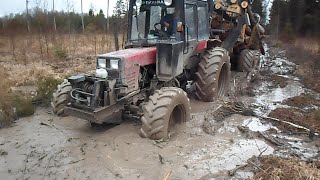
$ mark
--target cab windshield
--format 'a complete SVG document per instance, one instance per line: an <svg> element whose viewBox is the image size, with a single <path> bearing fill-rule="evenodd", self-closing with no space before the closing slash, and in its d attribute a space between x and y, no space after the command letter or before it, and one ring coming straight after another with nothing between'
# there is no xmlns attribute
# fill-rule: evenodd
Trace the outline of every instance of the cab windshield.
<svg viewBox="0 0 320 180"><path fill-rule="evenodd" d="M155 32L158 23L160 23L162 16L161 17L162 12L162 8L160 6L156 6L142 7L138 9L135 5L136 8L134 9L135 13L132 17L131 39L131 41L148 40L155 40L159 39L159 37ZM160 27L157 28L161 28L161 25Z"/></svg>
<svg viewBox="0 0 320 180"><path fill-rule="evenodd" d="M141 44L139 43L155 44L159 40L177 39L175 38L180 36L180 34L176 32L178 32L178 24L182 25L180 15L179 6L184 3L180 0L172 0L172 3L166 6L163 0L140 0L141 4L137 7L137 3L132 3L130 8L132 13L131 26L129 33L130 37L129 41L134 44L136 43Z"/></svg>

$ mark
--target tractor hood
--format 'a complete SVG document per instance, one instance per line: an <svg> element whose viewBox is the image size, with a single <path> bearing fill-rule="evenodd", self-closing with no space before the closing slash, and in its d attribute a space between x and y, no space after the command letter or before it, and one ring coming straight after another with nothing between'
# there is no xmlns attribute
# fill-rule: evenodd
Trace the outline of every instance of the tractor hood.
<svg viewBox="0 0 320 180"><path fill-rule="evenodd" d="M126 66L130 64L131 65L138 64L141 66L149 65L151 64L155 64L156 62L156 56L157 52L156 47L150 47L146 48L140 47L142 48L131 48L117 51L104 54L100 55L98 55L98 57L105 58L114 58L121 59L126 65Z"/></svg>

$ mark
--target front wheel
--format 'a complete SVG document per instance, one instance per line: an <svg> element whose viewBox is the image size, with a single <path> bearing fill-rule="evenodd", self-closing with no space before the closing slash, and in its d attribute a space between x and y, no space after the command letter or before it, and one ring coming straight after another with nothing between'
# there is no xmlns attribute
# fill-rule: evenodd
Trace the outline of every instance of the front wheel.
<svg viewBox="0 0 320 180"><path fill-rule="evenodd" d="M171 135L175 132L178 124L184 123L190 119L190 111L191 109L190 102L187 96L186 92L179 88L170 87L166 87L156 91L153 95L149 97L149 101L143 106L143 110L144 114L141 119L142 123L142 126L140 130L140 134L142 137L149 138L153 140L165 140L169 139Z"/></svg>
<svg viewBox="0 0 320 180"><path fill-rule="evenodd" d="M54 114L58 115L59 116L64 116L64 110L65 106L69 103L69 94L72 89L71 84L65 79L63 83L60 85L58 85L57 91L53 93L53 98L51 104Z"/></svg>

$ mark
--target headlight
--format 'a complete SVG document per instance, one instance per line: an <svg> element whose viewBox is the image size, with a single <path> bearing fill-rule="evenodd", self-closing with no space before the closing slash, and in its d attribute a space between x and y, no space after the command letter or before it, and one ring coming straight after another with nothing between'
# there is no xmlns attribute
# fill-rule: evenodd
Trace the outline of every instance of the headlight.
<svg viewBox="0 0 320 180"><path fill-rule="evenodd" d="M99 70L99 68L106 69L106 59L98 58L97 64L98 68Z"/></svg>
<svg viewBox="0 0 320 180"><path fill-rule="evenodd" d="M108 77L108 73L106 69L97 69L96 72L96 77L106 79Z"/></svg>
<svg viewBox="0 0 320 180"><path fill-rule="evenodd" d="M142 4L142 0L136 0L136 6L140 7Z"/></svg>
<svg viewBox="0 0 320 180"><path fill-rule="evenodd" d="M164 0L164 4L167 6L170 6L172 4L172 0Z"/></svg>
<svg viewBox="0 0 320 180"><path fill-rule="evenodd" d="M110 61L110 65L111 69L115 69L118 70L119 68L119 60L117 60L111 59Z"/></svg>

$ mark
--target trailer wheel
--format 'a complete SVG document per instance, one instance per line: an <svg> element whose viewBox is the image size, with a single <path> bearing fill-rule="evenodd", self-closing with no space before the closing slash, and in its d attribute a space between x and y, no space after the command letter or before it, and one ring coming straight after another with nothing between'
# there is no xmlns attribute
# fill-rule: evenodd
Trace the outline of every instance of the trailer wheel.
<svg viewBox="0 0 320 180"><path fill-rule="evenodd" d="M251 72L259 67L259 63L260 55L258 51L254 50L245 49L241 51L239 58L238 70L241 72L246 72L250 73Z"/></svg>
<svg viewBox="0 0 320 180"><path fill-rule="evenodd" d="M247 78L247 82L249 83L255 80L255 78L259 75L260 67L260 52L256 50L253 50L245 49L240 53L239 60L238 71L247 73L246 78Z"/></svg>
<svg viewBox="0 0 320 180"><path fill-rule="evenodd" d="M215 47L206 51L204 55L202 56L199 64L198 71L196 74L197 78L195 82L196 90L196 95L198 99L207 102L212 102L216 98L222 97L226 95L229 89L229 84L231 72L230 71L231 66L230 62L230 58L227 51L223 48L219 47Z"/></svg>
<svg viewBox="0 0 320 180"><path fill-rule="evenodd" d="M72 89L71 84L65 79L63 83L60 85L58 85L57 91L53 93L53 98L51 104L54 114L58 115L59 116L64 116L64 110L65 106L69 103L69 94Z"/></svg>
<svg viewBox="0 0 320 180"><path fill-rule="evenodd" d="M142 107L144 114L141 119L142 123L142 126L140 130L140 134L142 137L149 138L155 140L165 140L169 139L171 135L177 130L177 124L181 124L184 123L190 119L190 108L191 110L190 102L187 96L186 92L179 88L169 87L156 90L153 95L149 97L149 101Z"/></svg>

